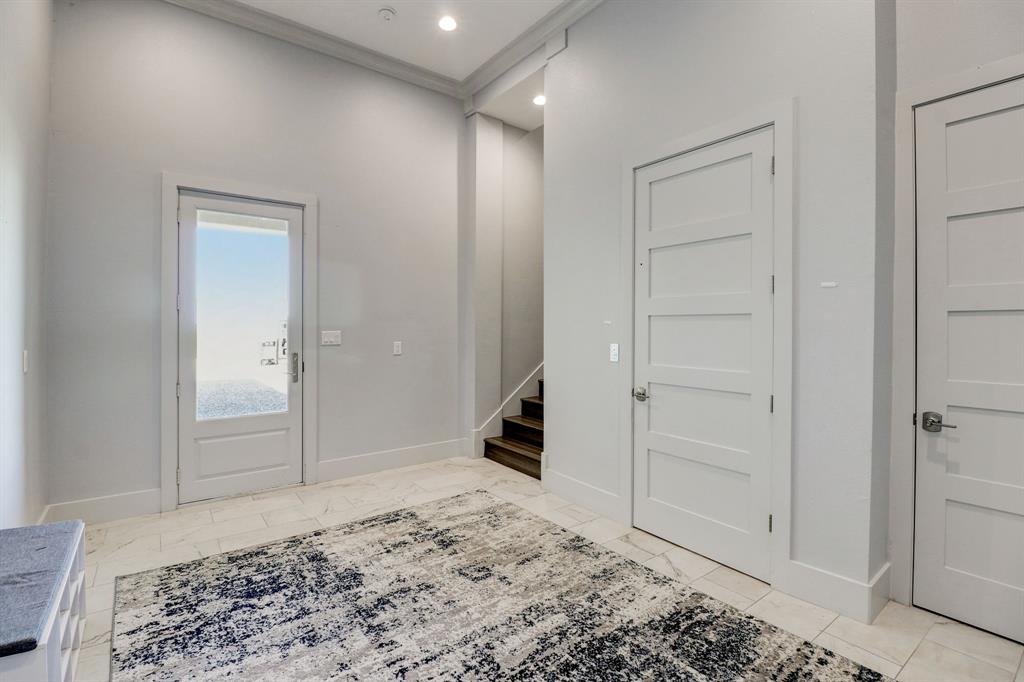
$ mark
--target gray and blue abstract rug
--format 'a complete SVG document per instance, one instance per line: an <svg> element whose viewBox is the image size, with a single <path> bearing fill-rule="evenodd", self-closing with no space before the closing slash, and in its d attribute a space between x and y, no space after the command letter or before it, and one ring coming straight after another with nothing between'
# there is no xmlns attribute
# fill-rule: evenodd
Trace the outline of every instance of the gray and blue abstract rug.
<svg viewBox="0 0 1024 682"><path fill-rule="evenodd" d="M883 676L678 583L481 490L260 546L118 578L115 597L111 668L113 681L132 680L709 680L883 681Z"/></svg>

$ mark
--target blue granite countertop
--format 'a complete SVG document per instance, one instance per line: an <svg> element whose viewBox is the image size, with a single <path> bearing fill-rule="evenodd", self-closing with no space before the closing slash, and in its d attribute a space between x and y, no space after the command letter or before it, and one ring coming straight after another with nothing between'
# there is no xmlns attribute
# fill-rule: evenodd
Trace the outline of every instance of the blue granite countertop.
<svg viewBox="0 0 1024 682"><path fill-rule="evenodd" d="M60 598L61 579L71 563L84 525L81 521L75 520L36 526L0 530L0 657L30 651L38 646L49 613L55 601Z"/></svg>

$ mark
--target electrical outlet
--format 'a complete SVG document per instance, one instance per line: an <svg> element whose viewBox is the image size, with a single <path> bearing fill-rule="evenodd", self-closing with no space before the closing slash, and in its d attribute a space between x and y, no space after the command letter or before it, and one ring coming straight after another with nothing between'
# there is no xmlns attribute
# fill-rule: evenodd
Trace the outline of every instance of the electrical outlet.
<svg viewBox="0 0 1024 682"><path fill-rule="evenodd" d="M397 356L402 355L402 341L393 341L393 355Z"/></svg>
<svg viewBox="0 0 1024 682"><path fill-rule="evenodd" d="M29 352L26 348L23 352L23 374L27 374L29 370Z"/></svg>
<svg viewBox="0 0 1024 682"><path fill-rule="evenodd" d="M609 346L609 361L615 363L619 362L619 344L615 343L611 343Z"/></svg>
<svg viewBox="0 0 1024 682"><path fill-rule="evenodd" d="M341 331L337 330L332 330L328 331L321 331L321 346L336 346L341 345Z"/></svg>

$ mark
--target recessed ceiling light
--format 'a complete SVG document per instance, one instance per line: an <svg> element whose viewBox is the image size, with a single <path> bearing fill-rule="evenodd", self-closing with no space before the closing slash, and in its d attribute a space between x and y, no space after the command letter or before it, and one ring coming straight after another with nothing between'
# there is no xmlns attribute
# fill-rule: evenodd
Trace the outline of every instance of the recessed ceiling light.
<svg viewBox="0 0 1024 682"><path fill-rule="evenodd" d="M539 94L534 97L532 101L536 105L541 106L545 105L546 101L546 96L543 94Z"/></svg>
<svg viewBox="0 0 1024 682"><path fill-rule="evenodd" d="M454 31L457 27L457 22L453 17L446 15L441 18L438 22L438 26L445 31Z"/></svg>

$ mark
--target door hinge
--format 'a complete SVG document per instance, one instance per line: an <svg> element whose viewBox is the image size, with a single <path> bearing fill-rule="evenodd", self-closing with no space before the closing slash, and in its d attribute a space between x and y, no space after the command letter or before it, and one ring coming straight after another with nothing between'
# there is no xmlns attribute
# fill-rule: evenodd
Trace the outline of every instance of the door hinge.
<svg viewBox="0 0 1024 682"><path fill-rule="evenodd" d="M301 364L303 374L305 371L305 364L303 360Z"/></svg>
<svg viewBox="0 0 1024 682"><path fill-rule="evenodd" d="M912 425L916 426L917 424L917 413L915 412L912 416Z"/></svg>
<svg viewBox="0 0 1024 682"><path fill-rule="evenodd" d="M176 386L176 397L179 398L180 398L180 383L177 383Z"/></svg>
<svg viewBox="0 0 1024 682"><path fill-rule="evenodd" d="M179 467L177 470L176 468L176 484L180 485L181 479L181 471Z"/></svg>
<svg viewBox="0 0 1024 682"><path fill-rule="evenodd" d="M774 413L774 394L770 395L770 413Z"/></svg>
<svg viewBox="0 0 1024 682"><path fill-rule="evenodd" d="M769 514L768 530L770 534L771 533L773 532L773 515Z"/></svg>
<svg viewBox="0 0 1024 682"><path fill-rule="evenodd" d="M770 293L773 294L775 293L775 275L770 275Z"/></svg>
<svg viewBox="0 0 1024 682"><path fill-rule="evenodd" d="M770 173L773 177L775 174L775 157L774 154L771 158L770 171Z"/></svg>
<svg viewBox="0 0 1024 682"><path fill-rule="evenodd" d="M177 294L176 295L176 310L180 311L181 307L180 306L180 293L179 293Z"/></svg>

